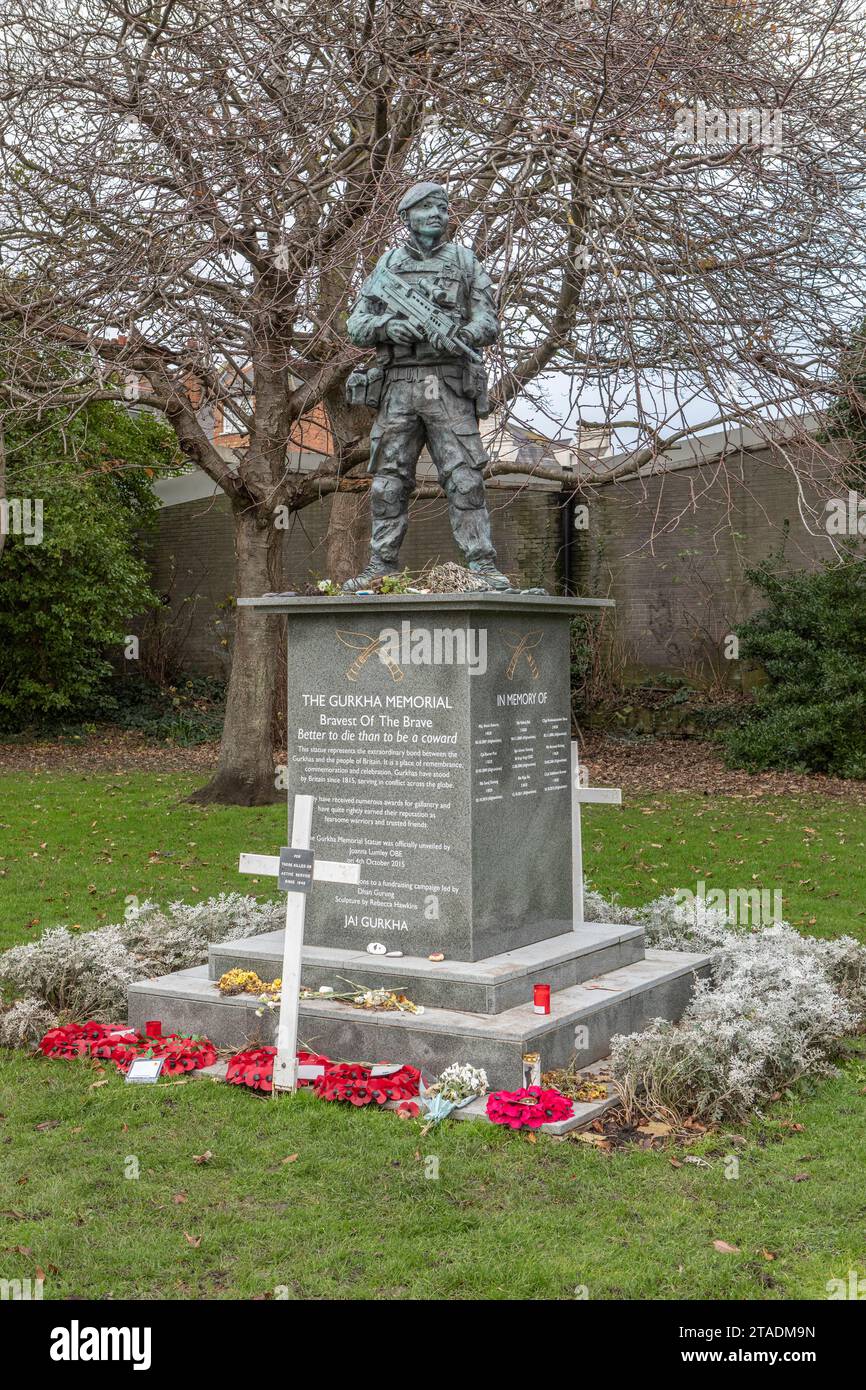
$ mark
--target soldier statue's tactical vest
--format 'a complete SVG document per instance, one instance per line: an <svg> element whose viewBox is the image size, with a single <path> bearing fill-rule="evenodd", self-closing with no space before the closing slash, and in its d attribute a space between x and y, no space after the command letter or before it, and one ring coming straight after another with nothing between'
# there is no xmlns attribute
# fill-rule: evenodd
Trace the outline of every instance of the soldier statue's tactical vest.
<svg viewBox="0 0 866 1390"><path fill-rule="evenodd" d="M468 249L449 242L437 255L426 257L402 247L387 254L383 262L385 268L418 288L439 307L451 315L458 325L468 322L470 315L472 276L472 254ZM384 344L377 348L377 358L381 366L420 365L447 365L462 368L464 358L442 353L425 341L406 344Z"/></svg>
<svg viewBox="0 0 866 1390"><path fill-rule="evenodd" d="M438 367L462 396L475 401L477 414L481 419L489 413L486 371L483 366L470 364L463 356L441 352L426 341L407 343L381 343L376 345L376 366L355 369L346 382L347 403L375 409L379 406L387 372L388 378L413 377L425 368ZM460 326L470 320L474 261L472 252L466 247L449 242L436 254L427 256L403 246L385 254L377 267L386 269L420 290ZM367 294L369 299L375 300L375 270ZM383 313L387 306L380 301Z"/></svg>

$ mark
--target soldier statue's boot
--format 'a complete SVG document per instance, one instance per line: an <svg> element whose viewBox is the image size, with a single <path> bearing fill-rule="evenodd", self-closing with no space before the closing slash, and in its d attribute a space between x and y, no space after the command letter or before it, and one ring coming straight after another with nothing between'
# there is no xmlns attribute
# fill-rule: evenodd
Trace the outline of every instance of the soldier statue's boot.
<svg viewBox="0 0 866 1390"><path fill-rule="evenodd" d="M342 587L343 593L349 594L372 588L375 581L389 575L393 575L399 573L395 563L375 554L371 553L369 560L363 570L356 576L345 581Z"/></svg>
<svg viewBox="0 0 866 1390"><path fill-rule="evenodd" d="M499 571L494 558L485 558L469 562L468 567L470 571L486 581L490 589L502 591L511 590L513 586L507 577Z"/></svg>

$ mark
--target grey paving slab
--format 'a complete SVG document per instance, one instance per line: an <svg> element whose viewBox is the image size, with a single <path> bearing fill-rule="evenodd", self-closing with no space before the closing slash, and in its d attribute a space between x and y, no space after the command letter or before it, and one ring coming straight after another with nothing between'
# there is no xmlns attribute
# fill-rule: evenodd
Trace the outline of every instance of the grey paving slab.
<svg viewBox="0 0 866 1390"><path fill-rule="evenodd" d="M612 1093L605 1099L589 1102L574 1102L572 1116L565 1120L541 1125L539 1132L558 1137L587 1126L616 1103L617 1097ZM474 1120L488 1124L492 1123L487 1114L487 1097L486 1096L450 1113L448 1120ZM221 1059L211 1066L189 1073L189 1079L210 1079L216 1081L224 1081L227 1073L227 1060ZM402 1102L386 1102L382 1109L396 1112Z"/></svg>
<svg viewBox="0 0 866 1390"><path fill-rule="evenodd" d="M402 610L430 613L439 610L494 611L508 613L517 608L572 615L585 610L615 606L615 600L481 591L476 593L330 596L317 597L276 595L238 598L237 605L263 609L269 612L292 614L307 613L344 615L369 610L377 612Z"/></svg>

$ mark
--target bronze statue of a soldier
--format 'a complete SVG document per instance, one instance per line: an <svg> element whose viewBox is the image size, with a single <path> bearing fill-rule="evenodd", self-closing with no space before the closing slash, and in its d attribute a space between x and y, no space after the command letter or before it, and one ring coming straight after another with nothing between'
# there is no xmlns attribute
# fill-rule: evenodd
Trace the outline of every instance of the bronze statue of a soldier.
<svg viewBox="0 0 866 1390"><path fill-rule="evenodd" d="M357 347L376 347L376 365L353 372L346 383L349 404L364 404L378 411L371 433L370 453L372 532L369 562L361 574L344 584L346 593L368 588L376 578L396 572L399 551L408 527L408 508L420 451L426 443L447 498L452 530L469 568L496 590L512 587L497 567L483 485L483 468L487 459L477 421L490 412L481 349L494 342L500 332L490 280L470 248L448 241L448 196L442 185L427 181L411 186L397 208L409 233L403 245L383 255L362 287L347 323L349 337Z"/></svg>

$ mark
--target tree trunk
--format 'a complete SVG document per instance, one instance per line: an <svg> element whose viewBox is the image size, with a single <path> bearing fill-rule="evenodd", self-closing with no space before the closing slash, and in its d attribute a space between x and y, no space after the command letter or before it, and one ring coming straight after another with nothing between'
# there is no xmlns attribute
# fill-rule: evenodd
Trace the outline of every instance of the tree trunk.
<svg viewBox="0 0 866 1390"><path fill-rule="evenodd" d="M371 528L369 476L351 477L352 489L332 494L331 509L326 536L326 575L334 584L341 584L362 570L368 559ZM350 447L362 430L368 432L375 417L371 410L348 407L341 381L326 393L324 401L336 460L340 462L344 450Z"/></svg>
<svg viewBox="0 0 866 1390"><path fill-rule="evenodd" d="M276 684L285 677L277 668L280 631L286 619L239 607L235 611L234 643L224 726L217 770L211 782L188 797L191 802L242 805L261 805L283 800L285 793L276 789L273 752L272 725ZM246 501L238 501L234 507L236 575L236 596L253 597L273 589L270 570L273 563L272 528L262 522L256 510Z"/></svg>
<svg viewBox="0 0 866 1390"><path fill-rule="evenodd" d="M2 421L0 421L0 503L6 498L6 492L5 483L6 471L5 436ZM0 526L0 555L2 555L5 541L5 526Z"/></svg>
<svg viewBox="0 0 866 1390"><path fill-rule="evenodd" d="M326 573L333 583L341 584L347 579L359 573L366 563L368 556L371 528L369 500L369 487L357 490L336 492L332 495L331 508L326 537Z"/></svg>
<svg viewBox="0 0 866 1390"><path fill-rule="evenodd" d="M283 615L277 621L273 653L273 691L271 713L271 738L272 748L278 750L282 759L287 743L287 619ZM288 587L286 577L286 545L287 531L273 527L268 541L269 591L277 593L284 592Z"/></svg>

